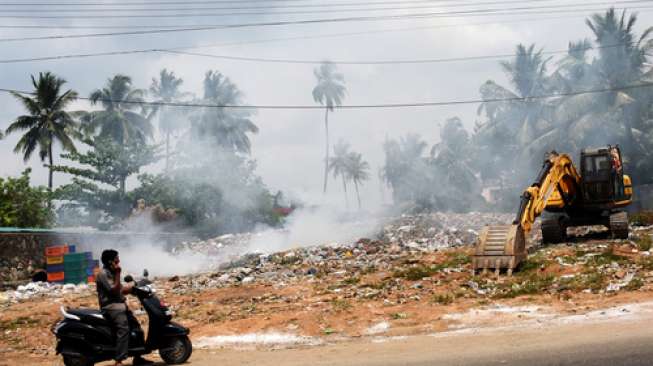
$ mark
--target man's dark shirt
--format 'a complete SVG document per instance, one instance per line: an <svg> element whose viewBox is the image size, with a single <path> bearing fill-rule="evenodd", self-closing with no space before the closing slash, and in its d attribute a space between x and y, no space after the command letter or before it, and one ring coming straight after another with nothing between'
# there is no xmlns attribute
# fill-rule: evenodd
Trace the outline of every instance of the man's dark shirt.
<svg viewBox="0 0 653 366"><path fill-rule="evenodd" d="M108 268L104 268L96 275L96 285L98 294L98 298L101 309L112 304L125 304L125 299L124 295L120 291L116 293L110 290L115 285L114 276Z"/></svg>

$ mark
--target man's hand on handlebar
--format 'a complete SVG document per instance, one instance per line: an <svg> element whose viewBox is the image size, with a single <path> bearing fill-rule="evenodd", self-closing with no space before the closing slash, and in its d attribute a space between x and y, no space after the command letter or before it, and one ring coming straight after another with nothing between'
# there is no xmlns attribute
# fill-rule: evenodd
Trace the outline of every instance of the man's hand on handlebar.
<svg viewBox="0 0 653 366"><path fill-rule="evenodd" d="M130 294L134 286L134 282L129 282L122 285L121 292L123 294Z"/></svg>

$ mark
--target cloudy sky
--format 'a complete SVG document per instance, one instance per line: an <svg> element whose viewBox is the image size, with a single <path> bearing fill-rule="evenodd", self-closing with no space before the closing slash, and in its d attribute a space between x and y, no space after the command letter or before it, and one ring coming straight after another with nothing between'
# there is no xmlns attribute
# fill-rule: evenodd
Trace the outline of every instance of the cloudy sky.
<svg viewBox="0 0 653 366"><path fill-rule="evenodd" d="M155 27L216 25L412 14L440 13L422 18L378 19L374 21L327 22L133 35L18 41L10 39L45 36L136 31L140 29L0 29L0 60L145 49L221 45L187 50L206 54L274 59L364 61L431 59L510 54L518 43L534 43L547 51L564 50L568 42L592 36L584 20L591 12L611 6L631 8L639 13L638 32L653 24L651 1L567 1L463 0L454 1L394 0L258 0L230 0L178 2L150 0L137 1L28 0L12 5L6 0L0 0L0 26L28 25L49 26L150 26ZM184 79L183 90L200 94L203 75L208 70L218 70L232 79L244 93L246 103L254 105L315 105L310 93L315 83L313 65L240 61L156 52L134 54L0 64L0 88L30 90L29 75L43 71L51 71L66 79L69 87L86 96L117 72L132 76L136 87L147 88L162 68L168 68ZM344 104L371 104L446 101L477 99L479 86L489 78L507 84L498 64L498 58L461 62L390 65L340 65L348 91ZM253 156L259 163L258 172L270 188L289 191L302 196L311 196L320 191L324 145L323 110L259 110L254 119L261 132L253 138ZM449 117L460 116L469 128L475 123L477 105L467 105L394 109L356 109L338 110L330 117L332 141L344 139L370 163L373 179L363 188L366 202L382 202L376 173L383 163L382 143L386 137L395 138L408 133L418 133L431 144L438 141L439 124ZM19 135L11 135L0 141L0 176L16 175L27 166L33 167L33 179L36 184L47 184L47 173L36 156L26 164L12 151ZM4 129L23 111L11 96L0 92L0 128ZM511 9L498 16L478 11L489 9ZM65 182L65 176L55 174L55 184ZM74 109L89 108L84 102L78 102ZM219 9L225 7L253 7L258 9ZM340 186L331 183L332 191L338 194ZM179 8L215 8L188 11ZM258 14L232 15L237 12ZM43 4L29 7L26 3Z"/></svg>

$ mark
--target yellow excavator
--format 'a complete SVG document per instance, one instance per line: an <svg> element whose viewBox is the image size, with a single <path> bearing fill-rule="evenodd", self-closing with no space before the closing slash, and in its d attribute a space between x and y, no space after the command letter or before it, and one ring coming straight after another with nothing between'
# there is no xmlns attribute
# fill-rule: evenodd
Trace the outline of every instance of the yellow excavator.
<svg viewBox="0 0 653 366"><path fill-rule="evenodd" d="M623 209L632 202L632 185L630 177L623 173L623 165L621 152L619 146L609 146L596 149L582 149L580 159L580 175L568 154L559 154L554 151L547 154L542 167L534 183L523 192L516 218L511 225L487 226L481 231L472 261L474 271L493 269L498 273L503 269L507 269L509 275L527 257L526 244L526 237L537 217L542 215L541 226L543 243L565 242L567 236L566 231L567 227L601 225L608 227L613 238L628 238L628 215Z"/></svg>

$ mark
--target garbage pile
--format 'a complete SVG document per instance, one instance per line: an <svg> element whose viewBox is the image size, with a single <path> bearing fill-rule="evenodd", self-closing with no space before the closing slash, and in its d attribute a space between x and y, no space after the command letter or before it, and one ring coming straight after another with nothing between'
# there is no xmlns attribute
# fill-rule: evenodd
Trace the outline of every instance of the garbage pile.
<svg viewBox="0 0 653 366"><path fill-rule="evenodd" d="M84 283L76 285L74 284L63 284L44 282L31 282L24 285L20 285L16 289L3 292L0 292L0 304L4 303L17 302L30 299L42 297L55 298L59 298L66 294L87 294L94 293L95 289Z"/></svg>
<svg viewBox="0 0 653 366"><path fill-rule="evenodd" d="M474 244L482 227L488 225L509 223L512 216L508 214L486 213L473 212L464 214L448 213L438 213L415 215L403 215L399 218L380 228L374 239L386 244L394 244L416 250L422 250L427 251L458 246ZM172 254L180 254L185 252L198 253L211 257L231 259L247 251L253 240L261 241L261 236L272 233L284 234L284 229L259 233L228 234L202 241L184 242L172 249ZM351 243L330 243L336 246L353 244Z"/></svg>
<svg viewBox="0 0 653 366"><path fill-rule="evenodd" d="M475 244L480 229L485 225L509 222L511 215L491 213L470 213L466 214L435 213L418 215L404 215L381 228L374 239L362 238L350 243L333 243L284 251L275 253L252 252L244 254L238 250L248 248L248 244L255 234L224 235L210 240L185 243L174 249L174 253L182 253L187 250L196 251L216 258L216 263L209 273L180 280L176 287L180 290L192 289L199 290L209 287L213 288L260 282L281 286L299 281L328 275L343 278L356 278L365 273L381 271L392 272L401 259L412 255L465 245L470 246ZM366 289L362 296L369 296L370 289Z"/></svg>
<svg viewBox="0 0 653 366"><path fill-rule="evenodd" d="M380 240L416 249L429 250L475 244L480 229L487 225L506 224L511 222L512 218L511 214L481 213L474 212L462 214L437 212L432 214L414 215L405 215L384 227Z"/></svg>

